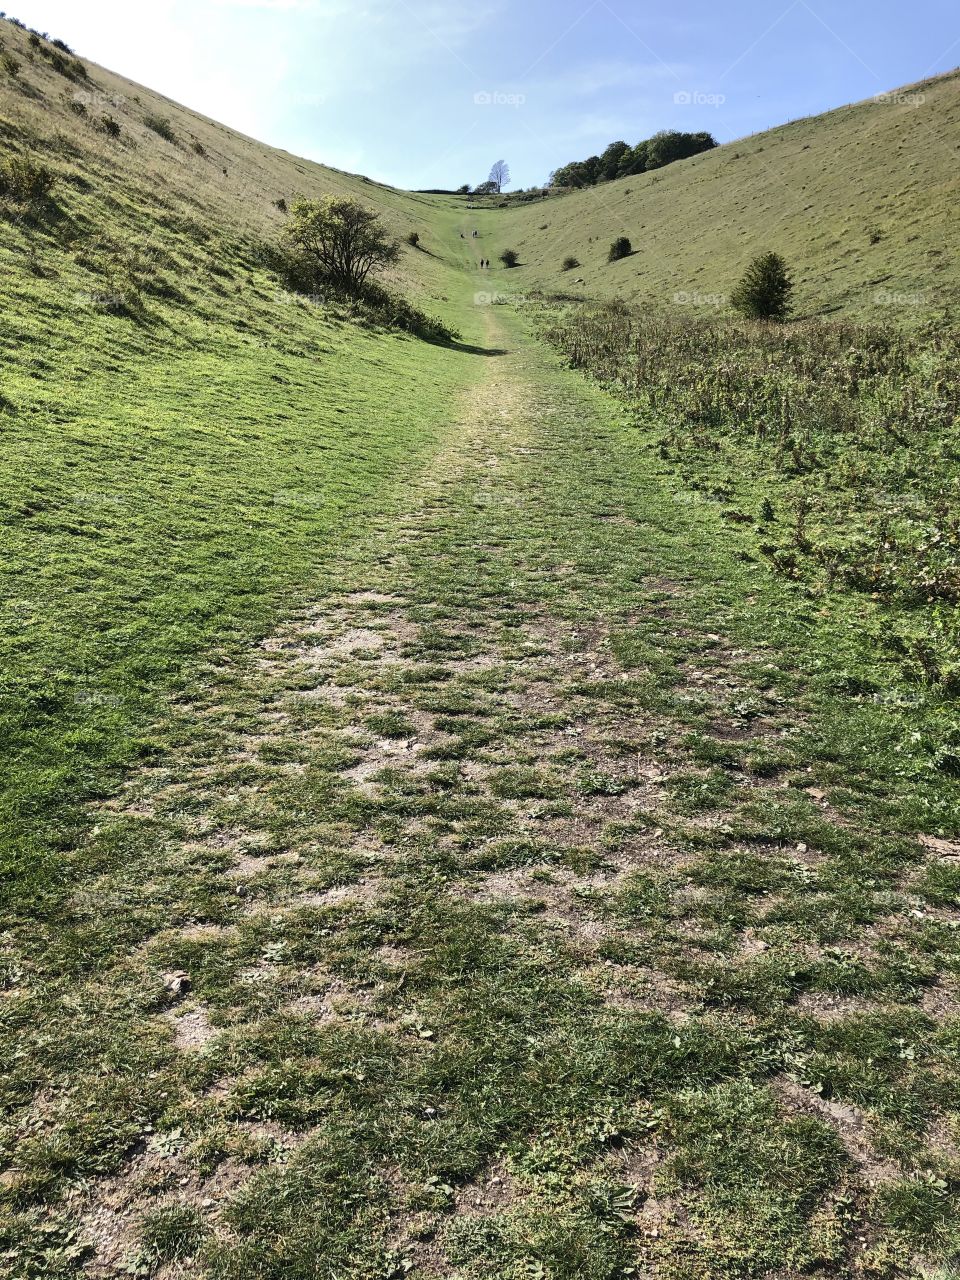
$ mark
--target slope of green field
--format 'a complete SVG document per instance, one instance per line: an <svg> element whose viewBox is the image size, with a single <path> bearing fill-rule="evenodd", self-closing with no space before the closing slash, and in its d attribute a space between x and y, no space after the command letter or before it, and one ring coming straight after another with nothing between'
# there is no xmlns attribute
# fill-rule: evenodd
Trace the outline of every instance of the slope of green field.
<svg viewBox="0 0 960 1280"><path fill-rule="evenodd" d="M926 646L890 651L899 604L808 564L823 542L816 506L788 507L800 476L765 494L761 459L743 430L706 449L706 478L632 404L588 383L536 337L534 309L486 306L503 281L535 283L535 270L478 272L517 229L557 219L598 295L614 275L600 260L612 230L585 220L606 191L521 211L468 211L461 200L397 192L266 148L94 67L86 77L1 23L0 130L8 154L50 167L56 181L46 205L0 204L0 1276L28 1280L148 1276L163 1280L525 1280L768 1280L800 1274L840 1280L951 1280L960 1250L960 747L955 674ZM265 264L296 190L358 194L398 233L419 230L424 250L405 249L392 282L463 334L445 347L358 323L341 307L285 294ZM926 291L933 274L910 257L954 232L945 189L916 192L917 248L888 218L874 247ZM883 476L938 466L951 441L909 432L920 396L875 424L909 436ZM944 416L954 393L947 358L913 371ZM930 565L942 554L906 511L913 540L885 537ZM955 576L920 613L952 627ZM818 422L801 425L784 456L808 465ZM930 494L931 514L956 542L953 495ZM726 473L761 476L740 510ZM759 532L782 570L771 574L757 547ZM856 488L857 439L842 474ZM851 273L847 308L868 297ZM648 186L683 182L683 165Z"/></svg>
<svg viewBox="0 0 960 1280"><path fill-rule="evenodd" d="M523 265L511 274L513 288L539 288L639 300L655 304L720 308L753 255L769 248L782 253L795 270L799 314L841 311L905 323L957 306L960 294L960 74L953 73L901 91L777 128L654 172L606 184L558 199L483 214L498 248L516 247ZM635 254L612 265L605 260L613 239L629 236ZM582 267L564 273L561 262L570 254Z"/></svg>
<svg viewBox="0 0 960 1280"><path fill-rule="evenodd" d="M5 21L0 27L6 54L20 65L15 74L0 66L0 129L6 155L26 156L53 169L55 209L40 238L48 247L64 249L76 262L58 261L63 286L104 292L103 274L89 269L94 247L99 250L101 268L122 267L113 260L134 248L144 258L169 254L177 260L179 286L190 303L200 304L205 294L218 292L256 265L256 248L277 238L285 218L279 203L301 193L312 198L327 194L354 196L379 210L392 233L402 237L414 229L424 237L424 251L409 250L391 278L417 293L425 305L442 298L445 264L431 233L460 203L454 199L407 193L275 150L92 63L85 63L87 79L56 71L50 57L30 46L28 34ZM16 267L18 250L32 255L39 236L10 237L9 224L4 235L5 266ZM103 131L105 117L121 128L116 138Z"/></svg>
<svg viewBox="0 0 960 1280"><path fill-rule="evenodd" d="M335 308L284 293L265 266L264 248L276 241L284 215L272 202L299 192L355 194L380 210L394 233L419 229L425 249L406 248L392 281L432 313L454 315L446 293L460 246L455 202L400 193L269 149L92 65L86 78L66 76L52 65L53 46L31 47L27 32L0 22L7 64L0 74L0 120L5 158L26 158L53 171L55 185L43 207L0 199L0 462L3 695L0 776L5 797L0 848L5 886L15 876L21 908L32 910L33 891L57 901L59 849L72 840L79 801L101 792L116 769L152 751L149 729L170 692L211 648L244 643L295 604L337 536L439 447L451 397L479 375L468 341L478 316L455 314L466 341L458 347L436 349L406 336L361 328ZM149 117L167 121L173 142L147 126ZM97 127L106 114L121 126L118 139Z"/></svg>

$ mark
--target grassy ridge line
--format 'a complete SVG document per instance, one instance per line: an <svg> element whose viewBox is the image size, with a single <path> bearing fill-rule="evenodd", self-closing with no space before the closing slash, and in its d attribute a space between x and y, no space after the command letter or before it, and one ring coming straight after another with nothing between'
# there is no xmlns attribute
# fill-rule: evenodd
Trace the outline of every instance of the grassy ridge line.
<svg viewBox="0 0 960 1280"><path fill-rule="evenodd" d="M955 312L960 298L960 227L953 212L960 198L960 73L953 72L900 92L778 127L658 171L609 183L536 206L513 206L499 213L497 251L510 246L519 250L522 266L515 274L520 288L579 289L592 296L646 299L669 305L679 293L688 309L716 310L756 253L775 248L796 269L798 312L864 314L904 324L949 309ZM612 241L623 234L632 240L634 255L611 265L605 260ZM561 263L568 254L580 260L581 268L563 273Z"/></svg>

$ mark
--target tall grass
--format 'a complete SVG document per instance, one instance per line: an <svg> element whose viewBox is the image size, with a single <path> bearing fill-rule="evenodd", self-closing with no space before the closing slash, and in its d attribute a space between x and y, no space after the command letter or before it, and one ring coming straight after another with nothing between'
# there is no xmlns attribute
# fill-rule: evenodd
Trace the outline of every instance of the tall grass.
<svg viewBox="0 0 960 1280"><path fill-rule="evenodd" d="M546 336L578 367L620 390L644 418L662 425L658 447L692 487L730 505L729 518L755 524L758 550L778 572L823 590L849 588L924 615L927 640L912 640L911 651L927 679L955 681L960 585L960 331L932 324L915 334L877 325L816 321L788 326L606 306L594 309L546 310Z"/></svg>

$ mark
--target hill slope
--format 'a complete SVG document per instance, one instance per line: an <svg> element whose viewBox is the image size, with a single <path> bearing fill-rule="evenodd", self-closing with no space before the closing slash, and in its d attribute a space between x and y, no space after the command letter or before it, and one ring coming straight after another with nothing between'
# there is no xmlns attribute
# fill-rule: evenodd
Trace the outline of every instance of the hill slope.
<svg viewBox="0 0 960 1280"><path fill-rule="evenodd" d="M77 803L102 790L107 776L149 750L147 727L210 648L246 644L311 589L320 556L441 445L450 398L479 375L470 347L435 349L404 335L359 327L335 309L285 295L264 265L264 246L276 241L283 217L274 200L333 192L364 195L397 234L416 227L427 251L406 250L393 278L428 310L454 315L468 338L482 333L478 318L445 300L454 265L436 252L444 243L459 248L456 203L398 192L274 151L90 64L82 76L53 45L3 21L0 111L4 155L47 167L55 178L49 202L39 209L0 198L0 529L2 533L0 652L5 681L0 707L0 776L9 801L0 838L0 871L18 878L21 905L55 883L56 847L73 829ZM100 128L106 114L121 127L117 138Z"/></svg>
<svg viewBox="0 0 960 1280"><path fill-rule="evenodd" d="M881 1280L940 1275L959 1254L960 760L956 665L939 664L953 613L925 601L913 633L879 596L764 572L756 536L799 563L826 545L817 512L764 490L757 452L730 432L734 455L699 449L719 484L675 466L656 422L584 379L530 333L530 309L476 305L502 277L474 269L513 216L389 190L273 152L96 69L74 82L56 69L54 49L2 28L20 73L3 86L0 125L8 148L55 171L48 207L0 206L0 1063L0 1276L39 1280L150 1276L165 1280L375 1280L549 1276L554 1280L802 1275ZM406 251L397 278L465 332L465 341L439 347L357 323L336 308L285 295L262 264L285 198L295 190L362 193L399 232L416 225L427 252ZM910 424L956 402L952 364L909 363L922 393L884 396L875 454L893 437L936 482L935 528L884 502L884 547L953 569L955 437L925 440ZM871 371L819 347L803 376L871 389ZM727 464L761 480L747 511L731 507ZM805 475L820 446L807 438L780 452ZM109 93L120 139L95 131ZM829 385L806 417L831 428ZM763 341L813 341L799 325ZM857 491L863 467L829 471ZM576 200L548 206L573 228ZM714 386L743 417L729 377ZM659 338L649 363L672 376ZM461 239L482 217L485 240Z"/></svg>
<svg viewBox="0 0 960 1280"><path fill-rule="evenodd" d="M703 298L728 294L752 256L768 248L781 252L796 269L799 311L885 312L886 317L928 314L960 301L960 75L953 73L901 91L777 128L652 173L612 182L544 204L513 207L495 214L497 246L518 248L523 266L515 274L520 287L581 288L589 295L645 299L670 303L678 292ZM622 234L631 238L635 255L613 265L605 260L611 242ZM564 274L560 265L567 254L577 257L583 268Z"/></svg>
<svg viewBox="0 0 960 1280"><path fill-rule="evenodd" d="M404 192L273 149L92 63L84 62L86 78L54 69L59 51L47 41L32 47L29 34L6 21L0 27L7 55L20 65L16 75L0 67L0 125L6 154L26 155L49 166L56 176L57 219L45 228L48 244L75 251L92 237L131 238L177 255L188 292L191 272L197 298L210 286L211 277L258 266L251 254L262 241L273 241L284 223L278 203L299 193L312 197L328 194L352 195L377 209L396 236L415 230L428 235L437 217L459 207L457 201ZM410 252L396 273L396 278L428 298L441 293L442 265L425 253ZM115 120L120 135L111 138L103 129L104 118ZM4 235L6 253L26 245ZM77 281L89 285L80 271ZM29 244L38 240L35 227Z"/></svg>

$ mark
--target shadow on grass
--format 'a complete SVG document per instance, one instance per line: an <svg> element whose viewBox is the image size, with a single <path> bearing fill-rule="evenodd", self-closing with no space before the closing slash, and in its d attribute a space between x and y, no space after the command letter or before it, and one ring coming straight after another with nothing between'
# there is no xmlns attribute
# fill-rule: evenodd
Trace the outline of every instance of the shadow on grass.
<svg viewBox="0 0 960 1280"><path fill-rule="evenodd" d="M454 341L441 344L448 347L453 350L469 354L487 357L500 357L512 354L508 349L500 348L490 348L482 347L458 341Z"/></svg>

